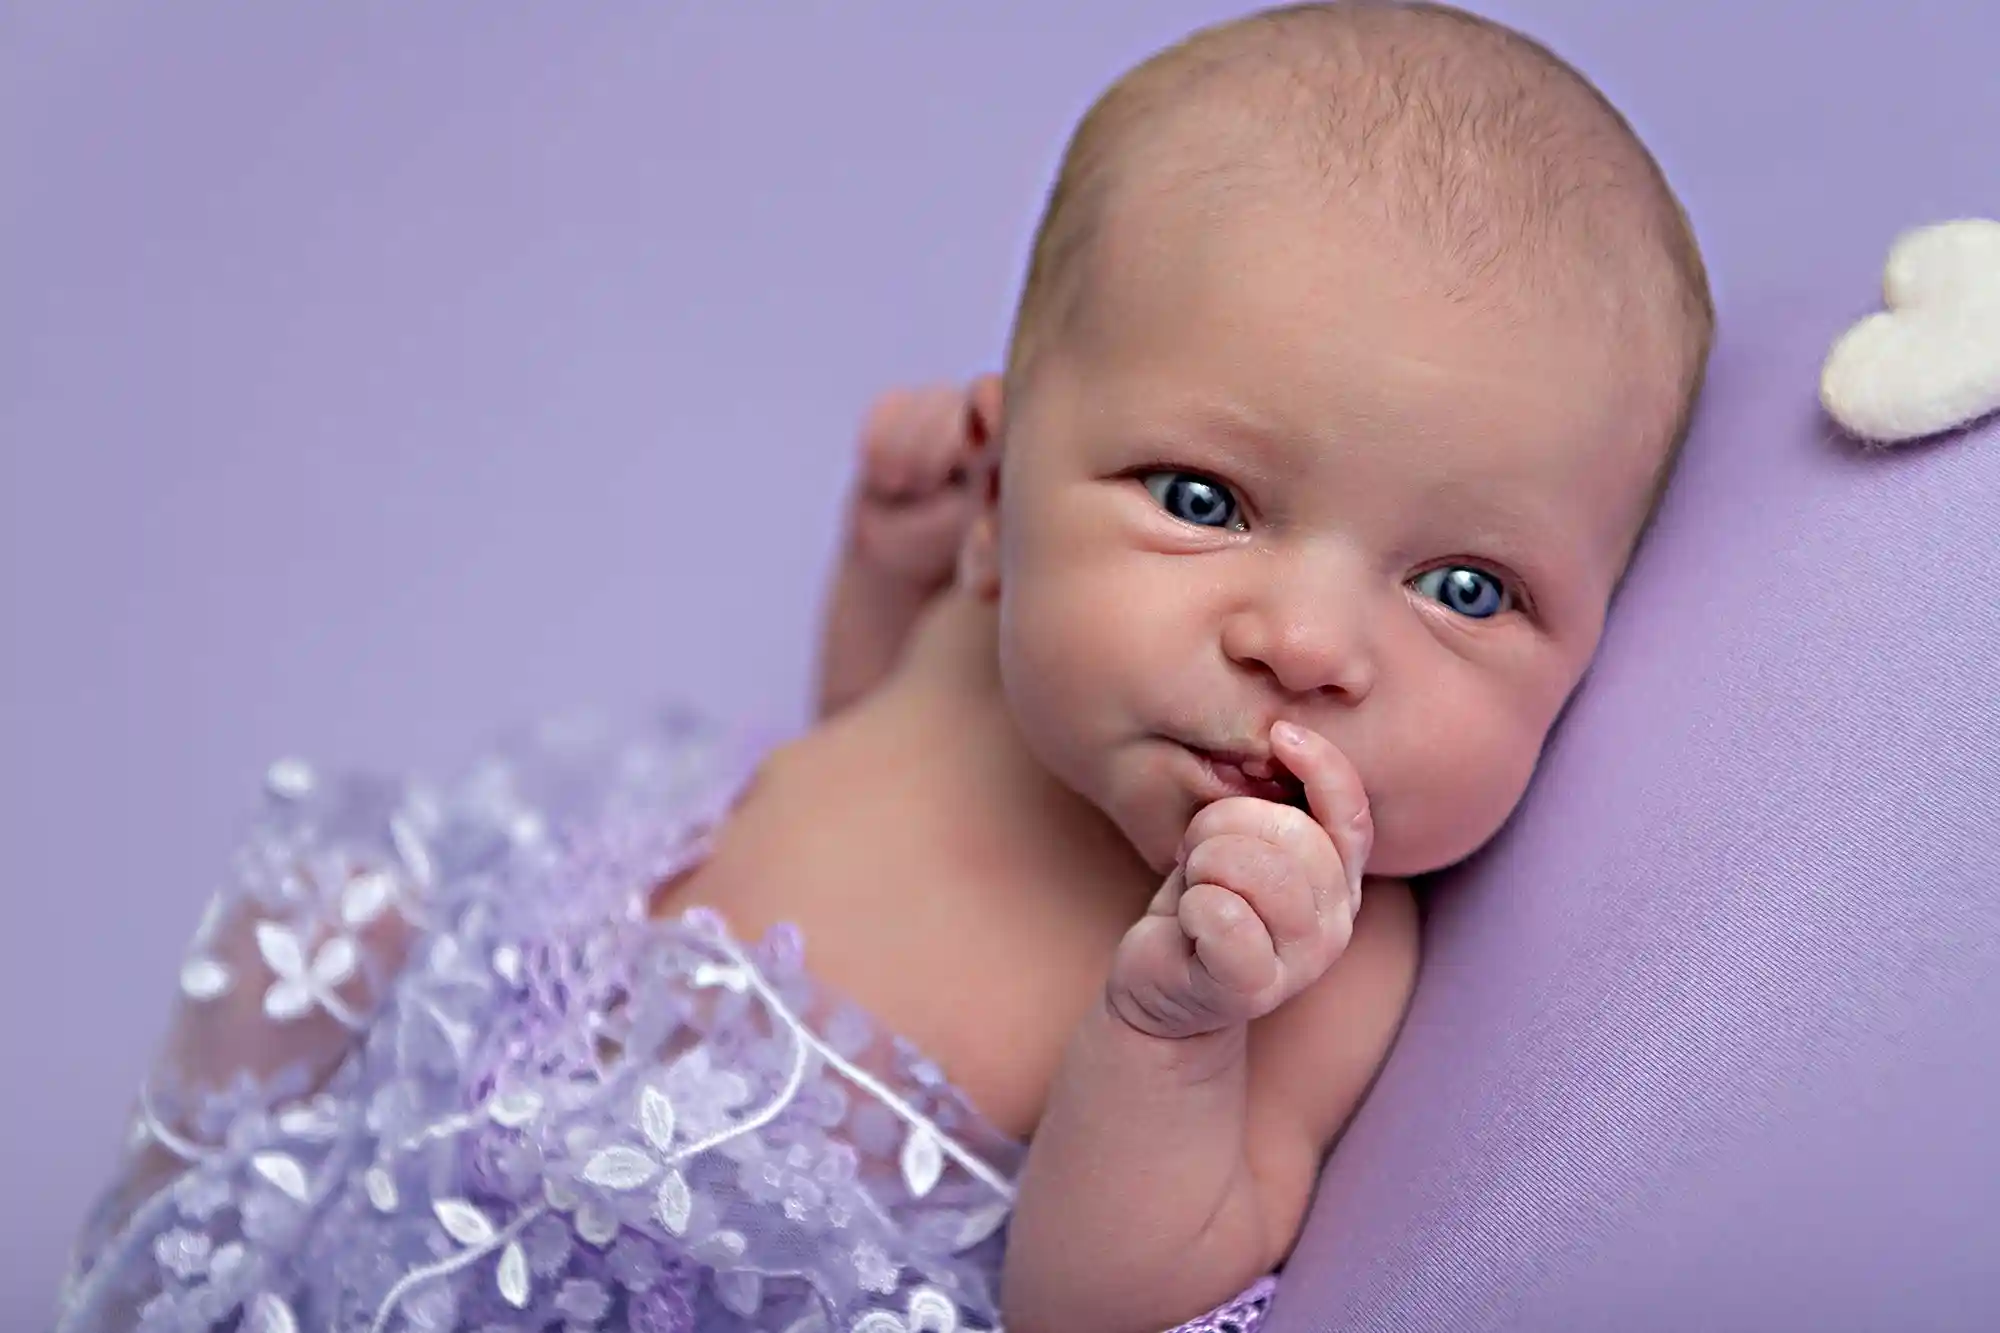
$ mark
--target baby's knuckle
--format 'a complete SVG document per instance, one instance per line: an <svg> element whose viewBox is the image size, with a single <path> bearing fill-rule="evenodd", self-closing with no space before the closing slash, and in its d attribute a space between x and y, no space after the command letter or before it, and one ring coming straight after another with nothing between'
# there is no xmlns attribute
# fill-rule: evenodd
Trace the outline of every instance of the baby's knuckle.
<svg viewBox="0 0 2000 1333"><path fill-rule="evenodd" d="M1243 873L1248 881L1268 893L1283 892L1297 876L1297 860L1286 848L1261 839L1245 839L1239 853Z"/></svg>
<svg viewBox="0 0 2000 1333"><path fill-rule="evenodd" d="M1232 797L1210 803L1197 812L1190 821L1186 833L1186 842L1192 845L1234 830L1238 825L1237 803L1241 798Z"/></svg>

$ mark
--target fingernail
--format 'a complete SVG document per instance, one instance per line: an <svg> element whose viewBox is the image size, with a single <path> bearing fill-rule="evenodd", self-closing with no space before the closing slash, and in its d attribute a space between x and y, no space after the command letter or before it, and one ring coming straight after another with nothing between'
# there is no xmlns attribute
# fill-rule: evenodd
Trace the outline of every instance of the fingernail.
<svg viewBox="0 0 2000 1333"><path fill-rule="evenodd" d="M1298 726L1287 722L1279 722L1273 726L1273 737L1280 744L1297 746L1305 742L1305 734Z"/></svg>

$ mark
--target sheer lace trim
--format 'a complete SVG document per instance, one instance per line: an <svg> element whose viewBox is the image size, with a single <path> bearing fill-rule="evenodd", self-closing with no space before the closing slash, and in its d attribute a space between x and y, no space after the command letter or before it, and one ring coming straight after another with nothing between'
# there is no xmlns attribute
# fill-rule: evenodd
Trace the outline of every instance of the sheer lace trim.
<svg viewBox="0 0 2000 1333"><path fill-rule="evenodd" d="M143 1089L124 1171L85 1234L57 1327L64 1333L111 1329L480 1333L529 1330L748 1333L966 1333L997 1328L995 1285L1022 1147L991 1128L921 1053L809 978L800 934L786 927L746 946L711 911L647 920L651 890L697 862L748 773L742 755L685 718L668 717L636 738L573 723L538 730L447 791L351 778L325 783L299 763L272 768L265 812L235 862L234 884L209 909L180 974L180 1002L166 1051ZM1188 1330L1249 1329L1263 1308L1261 1295L1212 1316Z"/></svg>

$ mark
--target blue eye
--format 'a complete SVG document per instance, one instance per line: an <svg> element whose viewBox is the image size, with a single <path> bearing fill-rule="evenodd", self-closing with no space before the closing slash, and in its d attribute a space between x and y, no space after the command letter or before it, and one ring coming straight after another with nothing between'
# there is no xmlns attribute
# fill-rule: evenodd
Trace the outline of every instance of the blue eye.
<svg viewBox="0 0 2000 1333"><path fill-rule="evenodd" d="M1458 614L1473 619L1486 619L1512 608L1512 597L1503 583L1492 574L1468 566L1445 566L1424 573L1415 580L1417 590Z"/></svg>
<svg viewBox="0 0 2000 1333"><path fill-rule="evenodd" d="M1237 500L1226 486L1196 474L1182 472L1164 471L1148 474L1143 480L1147 490L1168 514L1184 522L1209 528L1227 528L1240 526Z"/></svg>

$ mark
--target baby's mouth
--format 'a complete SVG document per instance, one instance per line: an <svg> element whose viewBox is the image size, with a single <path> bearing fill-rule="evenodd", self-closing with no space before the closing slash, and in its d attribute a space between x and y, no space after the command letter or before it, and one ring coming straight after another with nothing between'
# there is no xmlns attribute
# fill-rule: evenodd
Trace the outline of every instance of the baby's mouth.
<svg viewBox="0 0 2000 1333"><path fill-rule="evenodd" d="M1218 782L1233 794L1255 797L1304 810L1308 809L1302 783L1279 762L1270 757L1207 749L1191 745L1186 747L1201 760Z"/></svg>

